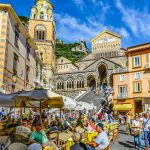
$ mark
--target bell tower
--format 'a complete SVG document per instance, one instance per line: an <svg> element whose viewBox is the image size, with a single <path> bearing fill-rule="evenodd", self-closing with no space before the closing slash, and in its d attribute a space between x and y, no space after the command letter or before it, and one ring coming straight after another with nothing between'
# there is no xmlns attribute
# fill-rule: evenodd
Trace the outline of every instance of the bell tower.
<svg viewBox="0 0 150 150"><path fill-rule="evenodd" d="M44 65L43 72L43 77L46 85L47 85L48 88L51 82L51 81L55 66L55 23L53 15L53 5L48 1L50 0L36 0L35 2L35 6L32 7L31 10L30 18L29 23L29 32L31 36L34 40L37 45L38 48L37 53L42 61Z"/></svg>

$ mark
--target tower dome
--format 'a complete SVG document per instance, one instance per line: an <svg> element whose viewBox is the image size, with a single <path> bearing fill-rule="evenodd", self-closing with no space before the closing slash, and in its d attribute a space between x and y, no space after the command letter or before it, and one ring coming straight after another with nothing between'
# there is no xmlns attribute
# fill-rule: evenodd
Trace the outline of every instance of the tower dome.
<svg viewBox="0 0 150 150"><path fill-rule="evenodd" d="M37 0L35 1L36 5L40 3L41 5L41 3L45 3L46 5L46 3L52 6L53 8L53 6L50 2L49 0Z"/></svg>
<svg viewBox="0 0 150 150"><path fill-rule="evenodd" d="M52 21L53 19L53 6L50 2L49 0L36 0L35 3L36 3L35 6L32 7L31 12L31 17L29 18L34 19L43 20Z"/></svg>

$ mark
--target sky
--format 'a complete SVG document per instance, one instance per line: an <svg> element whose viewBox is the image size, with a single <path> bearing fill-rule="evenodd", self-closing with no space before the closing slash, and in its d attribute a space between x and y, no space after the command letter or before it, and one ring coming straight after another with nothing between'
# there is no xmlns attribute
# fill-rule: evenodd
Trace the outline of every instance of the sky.
<svg viewBox="0 0 150 150"><path fill-rule="evenodd" d="M65 43L76 42L80 40L85 40L87 43L90 50L90 41L93 37L97 35L105 29L107 29L118 34L122 35L122 47L125 48L136 45L145 43L150 41L150 0L49 0L54 6L54 17L56 21L56 30L57 38L62 39ZM18 15L30 16L30 8L35 4L35 0L0 0L0 3L7 3L11 4Z"/></svg>

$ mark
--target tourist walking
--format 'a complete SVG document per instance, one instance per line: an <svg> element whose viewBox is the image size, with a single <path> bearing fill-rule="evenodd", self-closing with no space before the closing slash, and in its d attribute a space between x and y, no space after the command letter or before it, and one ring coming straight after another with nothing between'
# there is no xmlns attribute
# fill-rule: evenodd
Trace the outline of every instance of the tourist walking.
<svg viewBox="0 0 150 150"><path fill-rule="evenodd" d="M127 114L127 127L126 127L128 135L131 135L131 123L132 115L129 111Z"/></svg>
<svg viewBox="0 0 150 150"><path fill-rule="evenodd" d="M138 145L139 150L141 150L142 142L142 134L141 133L142 125L139 119L139 116L135 116L135 119L132 124L132 128L134 129L134 144L136 149Z"/></svg>
<svg viewBox="0 0 150 150"><path fill-rule="evenodd" d="M143 124L144 138L146 150L148 150L148 148L150 145L149 141L150 143L150 115L148 112L144 115L146 116L143 118Z"/></svg>
<svg viewBox="0 0 150 150"><path fill-rule="evenodd" d="M102 122L103 118L103 113L101 111L98 115L98 118L99 122Z"/></svg>

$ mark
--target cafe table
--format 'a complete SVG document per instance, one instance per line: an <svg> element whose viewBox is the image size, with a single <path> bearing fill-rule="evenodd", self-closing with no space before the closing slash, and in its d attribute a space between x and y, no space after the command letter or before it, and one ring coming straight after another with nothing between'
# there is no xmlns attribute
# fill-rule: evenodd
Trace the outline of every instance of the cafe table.
<svg viewBox="0 0 150 150"><path fill-rule="evenodd" d="M92 142L94 137L96 137L98 134L98 132L94 131L88 131L87 133L86 131L87 140L88 142Z"/></svg>
<svg viewBox="0 0 150 150"><path fill-rule="evenodd" d="M69 138L67 141L66 146L66 150L70 150L71 146L73 146L75 144L72 138ZM85 144L87 143L86 139L82 139L81 142Z"/></svg>

